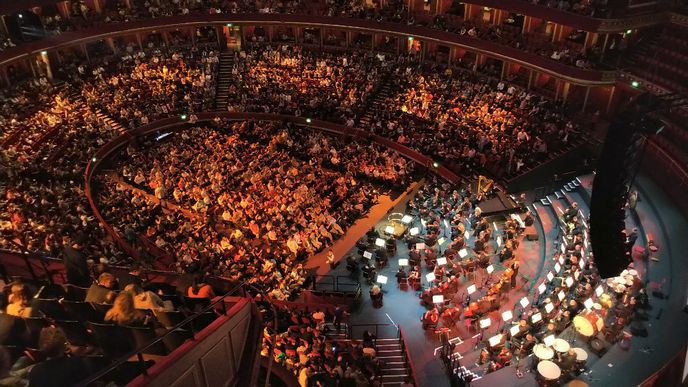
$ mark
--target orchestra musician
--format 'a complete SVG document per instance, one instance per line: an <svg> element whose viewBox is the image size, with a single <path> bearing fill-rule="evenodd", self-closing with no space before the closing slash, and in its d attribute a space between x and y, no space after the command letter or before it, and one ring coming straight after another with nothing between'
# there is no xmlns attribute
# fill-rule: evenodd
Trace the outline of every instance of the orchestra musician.
<svg viewBox="0 0 688 387"><path fill-rule="evenodd" d="M434 328L436 327L439 319L439 312L437 308L432 309L425 312L422 318L422 327L423 329Z"/></svg>

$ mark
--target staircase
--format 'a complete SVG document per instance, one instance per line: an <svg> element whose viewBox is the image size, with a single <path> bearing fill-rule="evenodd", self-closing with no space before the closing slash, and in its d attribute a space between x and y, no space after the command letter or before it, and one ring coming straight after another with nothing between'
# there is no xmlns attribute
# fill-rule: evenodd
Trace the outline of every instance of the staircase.
<svg viewBox="0 0 688 387"><path fill-rule="evenodd" d="M373 91L368 101L357 117L357 123L362 127L370 127L376 114L384 105L386 99L393 96L394 92L392 88L392 74L386 74L383 78L378 88Z"/></svg>
<svg viewBox="0 0 688 387"><path fill-rule="evenodd" d="M411 378L411 373L406 361L406 359L401 338L377 339L377 355L381 362L381 367L380 374L382 386L397 386L404 382L407 377Z"/></svg>
<svg viewBox="0 0 688 387"><path fill-rule="evenodd" d="M229 88L232 75L232 69L234 65L234 51L223 51L220 55L216 93L215 104L215 110L220 111L226 111L229 97Z"/></svg>
<svg viewBox="0 0 688 387"><path fill-rule="evenodd" d="M120 123L116 121L105 112L99 108L95 108L96 117L101 121L123 134L127 132L126 128L123 127Z"/></svg>

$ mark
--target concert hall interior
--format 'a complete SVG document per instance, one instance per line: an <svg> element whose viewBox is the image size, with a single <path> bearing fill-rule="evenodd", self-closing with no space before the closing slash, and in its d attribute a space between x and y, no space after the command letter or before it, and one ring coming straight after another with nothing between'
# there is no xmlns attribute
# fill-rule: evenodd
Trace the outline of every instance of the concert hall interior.
<svg viewBox="0 0 688 387"><path fill-rule="evenodd" d="M0 386L232 386L345 387L688 386L688 18L687 0L27 0L0 2Z"/></svg>

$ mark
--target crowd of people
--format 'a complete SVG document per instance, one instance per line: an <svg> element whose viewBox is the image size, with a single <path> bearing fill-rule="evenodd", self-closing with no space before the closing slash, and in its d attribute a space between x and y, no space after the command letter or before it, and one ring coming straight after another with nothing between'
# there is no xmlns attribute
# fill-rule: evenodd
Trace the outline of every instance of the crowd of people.
<svg viewBox="0 0 688 387"><path fill-rule="evenodd" d="M380 365L382 360L378 358L375 336L366 330L361 340L339 340L337 335L340 331L342 319L346 312L338 307L332 310L320 309L296 309L285 306L262 304L262 310L266 324L263 333L262 356L269 357L297 375L300 386L320 385L325 386L337 385L361 387L379 385Z"/></svg>
<svg viewBox="0 0 688 387"><path fill-rule="evenodd" d="M494 176L517 174L523 167L532 165L545 159L548 152L564 146L578 135L578 127L563 113L562 108L541 97L501 81L497 82L485 77L434 65L419 65L401 62L394 70L391 80L392 95L386 99L370 124L372 132L395 140L428 155L432 155L454 166L456 170L489 170Z"/></svg>
<svg viewBox="0 0 688 387"><path fill-rule="evenodd" d="M144 235L162 249L175 252L177 259L177 270L184 272L208 272L235 280L259 284L276 299L287 299L303 284L304 276L301 262L307 257L322 250L336 239L375 202L376 191L402 186L409 181L413 168L404 158L387 150L360 142L348 142L289 125L250 121L233 124L217 121L215 128L201 127L171 135L169 139L161 142L151 139L136 146L130 145L120 161L116 181L105 176L98 201L106 218L122 232L129 241L135 243L139 235ZM142 191L145 195L137 195L123 184ZM134 209L126 216L122 216L122 208Z"/></svg>
<svg viewBox="0 0 688 387"><path fill-rule="evenodd" d="M270 46L259 46L236 54L229 91L228 111L248 111L271 112L330 120L336 122L345 122L354 117L365 104L378 81L379 66L373 52L350 53L346 55L302 50L299 46L280 45L274 48Z"/></svg>
<svg viewBox="0 0 688 387"><path fill-rule="evenodd" d="M414 24L447 30L459 34L492 41L528 51L535 51L544 56L574 66L587 68L597 66L601 58L598 51L599 47L583 49L582 45L573 43L566 39L553 43L551 38L539 39L537 34L522 34L520 29L510 29L504 26L483 23L481 20L465 20L454 15L440 16L429 22L426 14L409 12L405 3L398 1L386 1L383 7L370 5L360 0L336 1L326 1L311 3L296 0L288 2L276 1L248 2L249 1L227 3L214 0L193 1L192 0L152 2L148 1L114 2L106 5L100 13L91 8L84 2L73 2L70 11L70 17L62 17L59 13L41 15L42 23L48 35L106 24L146 19L192 14L245 13L283 13L314 14L330 16L340 16ZM534 1L538 3L550 7L583 14L593 14L598 5L585 1Z"/></svg>
<svg viewBox="0 0 688 387"><path fill-rule="evenodd" d="M174 51L167 53L154 49L149 55L144 51L137 52L132 49L121 60L111 65L115 70L99 66L94 71L96 76L82 86L82 95L89 105L102 108L114 118L127 125L129 130L158 119L181 113L188 114L195 112L211 110L216 89L215 76L219 59L216 51L204 49L201 53L193 49L186 52Z"/></svg>

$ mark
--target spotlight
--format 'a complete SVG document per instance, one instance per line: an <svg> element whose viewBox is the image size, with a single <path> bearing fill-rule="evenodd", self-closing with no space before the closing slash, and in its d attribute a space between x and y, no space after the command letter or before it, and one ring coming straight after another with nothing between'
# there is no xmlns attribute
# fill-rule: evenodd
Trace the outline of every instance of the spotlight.
<svg viewBox="0 0 688 387"><path fill-rule="evenodd" d="M92 158L92 162L96 162L97 158L95 156Z"/></svg>
<svg viewBox="0 0 688 387"><path fill-rule="evenodd" d="M438 168L439 167L439 163L435 161L436 162L432 162L434 163L432 164L434 168Z"/></svg>
<svg viewBox="0 0 688 387"><path fill-rule="evenodd" d="M634 88L638 88L640 86L640 82L634 80L634 81L631 82L631 86Z"/></svg>
<svg viewBox="0 0 688 387"><path fill-rule="evenodd" d="M231 23L227 23L227 27L231 27L234 25Z"/></svg>
<svg viewBox="0 0 688 387"><path fill-rule="evenodd" d="M632 32L631 28L630 30L629 28L626 32L626 34L631 34Z"/></svg>
<svg viewBox="0 0 688 387"><path fill-rule="evenodd" d="M182 114L181 116L180 114L180 119L183 121L187 120L188 116L186 114Z"/></svg>
<svg viewBox="0 0 688 387"><path fill-rule="evenodd" d="M306 123L310 123L309 124L312 122L312 119L310 118L306 118Z"/></svg>
<svg viewBox="0 0 688 387"><path fill-rule="evenodd" d="M415 39L411 36L409 36L408 39L408 41L412 41Z"/></svg>

